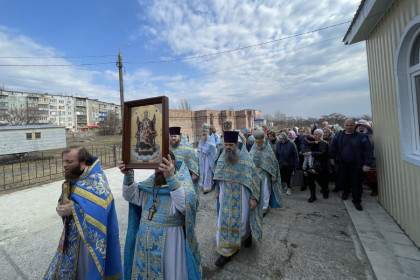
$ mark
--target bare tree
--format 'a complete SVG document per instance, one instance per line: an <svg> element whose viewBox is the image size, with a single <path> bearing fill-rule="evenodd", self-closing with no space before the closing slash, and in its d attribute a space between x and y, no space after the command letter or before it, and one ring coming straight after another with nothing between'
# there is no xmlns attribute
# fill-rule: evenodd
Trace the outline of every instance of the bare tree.
<svg viewBox="0 0 420 280"><path fill-rule="evenodd" d="M345 115L338 113L332 113L328 115L323 115L319 118L319 122L322 123L323 121L327 121L330 124L337 124L342 125L347 117Z"/></svg>
<svg viewBox="0 0 420 280"><path fill-rule="evenodd" d="M273 115L269 114L271 113L267 113L263 115L263 118L268 122L273 122L274 118Z"/></svg>
<svg viewBox="0 0 420 280"><path fill-rule="evenodd" d="M367 114L365 114L361 116L360 119L363 119L368 121L372 120L371 116Z"/></svg>
<svg viewBox="0 0 420 280"><path fill-rule="evenodd" d="M191 107L189 103L186 99L182 99L181 102L180 107L179 105L179 110L184 110L191 111Z"/></svg>
<svg viewBox="0 0 420 280"><path fill-rule="evenodd" d="M119 132L120 125L120 121L117 116L115 112L108 112L106 119L101 123L99 124L100 130L100 134L105 135L110 135L115 134Z"/></svg>
<svg viewBox="0 0 420 280"><path fill-rule="evenodd" d="M1 114L1 119L9 125L13 126L28 125L39 124L40 117L39 112L37 109L31 108L11 108L5 113Z"/></svg>

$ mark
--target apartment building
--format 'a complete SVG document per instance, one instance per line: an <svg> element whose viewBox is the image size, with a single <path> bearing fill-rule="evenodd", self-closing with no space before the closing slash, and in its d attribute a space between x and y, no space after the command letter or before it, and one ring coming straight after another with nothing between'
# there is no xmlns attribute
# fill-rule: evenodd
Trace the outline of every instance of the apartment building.
<svg viewBox="0 0 420 280"><path fill-rule="evenodd" d="M69 130L76 131L98 131L100 123L104 121L110 112L116 112L119 119L120 106L115 104L100 101L96 99L91 99L83 97L77 97L65 95L42 94L10 91L0 90L0 125L8 125L6 115L15 109L20 109L33 114L37 121L37 124L43 124L58 125L64 127Z"/></svg>

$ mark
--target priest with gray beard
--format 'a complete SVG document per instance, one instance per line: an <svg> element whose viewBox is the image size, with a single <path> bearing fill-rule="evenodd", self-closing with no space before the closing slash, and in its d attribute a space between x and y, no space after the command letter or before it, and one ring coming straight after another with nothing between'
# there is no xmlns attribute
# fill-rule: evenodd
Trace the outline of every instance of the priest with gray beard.
<svg viewBox="0 0 420 280"><path fill-rule="evenodd" d="M204 194L205 194L211 191L213 183L213 176L215 169L215 164L217 153L216 145L214 137L209 137L210 124L206 123L202 123L202 136L199 142L197 150L199 161L200 172L199 181L200 185L203 189Z"/></svg>
<svg viewBox="0 0 420 280"><path fill-rule="evenodd" d="M241 247L242 240L246 249L252 245L252 236L260 242L262 235L262 218L261 187L262 185L258 175L255 172L255 166L250 158L249 153L238 147L238 132L234 131L224 131L224 150L217 162L214 177L216 184L216 197L218 204L218 217L216 239L216 249L220 256L214 264L221 268L231 260L232 256L236 254Z"/></svg>
<svg viewBox="0 0 420 280"><path fill-rule="evenodd" d="M177 161L183 161L186 165L190 173L193 182L194 188L196 193L199 194L199 186L198 182L199 174L198 158L192 146L185 138L181 133L181 127L169 127L170 141L170 150L175 154Z"/></svg>

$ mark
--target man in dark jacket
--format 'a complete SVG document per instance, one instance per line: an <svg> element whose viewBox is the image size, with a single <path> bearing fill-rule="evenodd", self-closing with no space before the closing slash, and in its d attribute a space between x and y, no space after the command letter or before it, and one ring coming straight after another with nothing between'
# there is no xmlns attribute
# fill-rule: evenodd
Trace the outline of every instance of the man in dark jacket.
<svg viewBox="0 0 420 280"><path fill-rule="evenodd" d="M281 132L279 136L279 141L276 145L276 149L275 153L277 161L278 161L280 170L281 180L286 186L286 194L289 195L291 194L291 176L294 170L296 170L299 166L299 162L297 149L295 144L289 140L285 132Z"/></svg>
<svg viewBox="0 0 420 280"><path fill-rule="evenodd" d="M344 187L344 191L342 195L343 200L347 199L351 189L353 198L353 202L357 210L362 211L363 209L361 205L362 187L362 178L363 172L369 171L370 167L373 163L373 150L370 142L368 138L365 134L355 131L355 122L351 119L347 119L344 123L344 130L339 132L334 138L330 150L330 160L332 165L339 164L339 173L338 175Z"/></svg>

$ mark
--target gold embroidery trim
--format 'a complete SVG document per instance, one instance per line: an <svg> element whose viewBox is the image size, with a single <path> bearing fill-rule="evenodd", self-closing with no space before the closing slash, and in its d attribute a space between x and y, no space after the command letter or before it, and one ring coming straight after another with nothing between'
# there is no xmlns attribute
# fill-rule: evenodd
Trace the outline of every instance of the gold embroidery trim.
<svg viewBox="0 0 420 280"><path fill-rule="evenodd" d="M87 174L89 174L93 167L99 162L99 157L91 166L87 166L84 170L84 171L81 177L82 178L86 177Z"/></svg>
<svg viewBox="0 0 420 280"><path fill-rule="evenodd" d="M233 255L238 251L239 251L239 248L225 248L227 249L231 249L231 251L227 252L224 251L220 249L216 246L216 251L221 255L226 256L224 257L229 257Z"/></svg>
<svg viewBox="0 0 420 280"><path fill-rule="evenodd" d="M80 244L80 234L77 238L76 253L74 264L73 271L73 279L76 279L77 273L77 268L79 264L78 260L79 256Z"/></svg>
<svg viewBox="0 0 420 280"><path fill-rule="evenodd" d="M107 200L105 200L85 190L78 187L77 186L74 190L74 194L80 195L81 196L85 198L106 209L112 200L113 198L112 192L109 196Z"/></svg>
<svg viewBox="0 0 420 280"><path fill-rule="evenodd" d="M74 203L75 202L71 201L70 200L73 217L75 221L78 231L79 235L82 239L86 246L87 246L90 253L96 265L98 270L102 277L104 277L104 273L100 264L98 260L96 255L91 246L86 240L84 236L82 228L78 219L78 217L75 210Z"/></svg>
<svg viewBox="0 0 420 280"><path fill-rule="evenodd" d="M113 276L105 276L104 279L107 280L113 280L120 279L122 276L122 272L119 273Z"/></svg>
<svg viewBox="0 0 420 280"><path fill-rule="evenodd" d="M85 220L88 222L93 225L100 230L106 235L107 235L107 229L104 225L94 218L89 215L85 213L84 212Z"/></svg>

